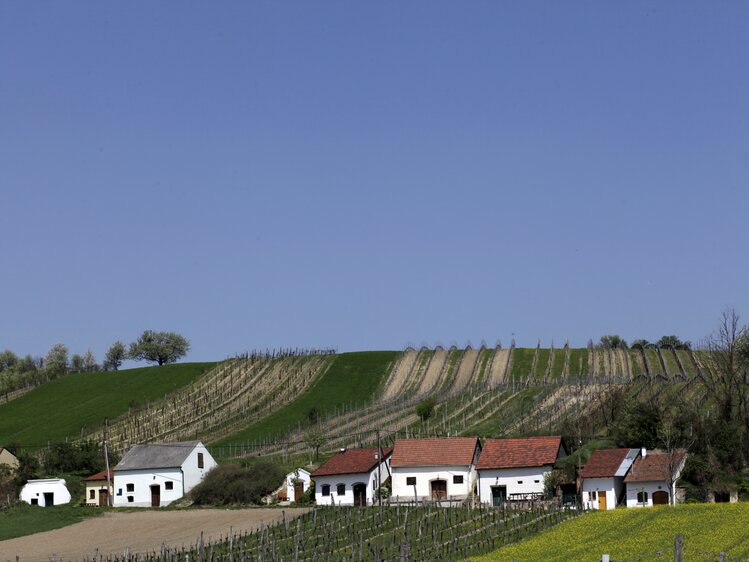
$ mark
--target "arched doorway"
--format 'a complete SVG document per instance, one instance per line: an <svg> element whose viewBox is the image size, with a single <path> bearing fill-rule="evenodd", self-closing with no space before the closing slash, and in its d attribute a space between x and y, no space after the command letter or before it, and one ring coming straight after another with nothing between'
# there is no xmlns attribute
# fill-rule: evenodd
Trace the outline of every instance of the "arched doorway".
<svg viewBox="0 0 749 562"><path fill-rule="evenodd" d="M667 505L669 502L669 494L665 491L657 491L652 494L652 499L653 505Z"/></svg>
<svg viewBox="0 0 749 562"><path fill-rule="evenodd" d="M447 484L446 480L439 479L431 481L431 496L433 500L439 500L447 498Z"/></svg>
<svg viewBox="0 0 749 562"><path fill-rule="evenodd" d="M357 483L353 485L354 505L363 507L367 505L366 489L366 485L362 483Z"/></svg>

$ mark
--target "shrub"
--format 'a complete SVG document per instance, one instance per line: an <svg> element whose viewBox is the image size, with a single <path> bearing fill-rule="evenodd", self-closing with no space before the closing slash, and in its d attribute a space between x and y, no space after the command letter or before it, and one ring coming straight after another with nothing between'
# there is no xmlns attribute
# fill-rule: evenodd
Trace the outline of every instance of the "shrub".
<svg viewBox="0 0 749 562"><path fill-rule="evenodd" d="M229 464L221 465L211 470L200 484L191 491L191 495L195 504L204 505L260 504L265 496L273 492L284 479L285 473L280 467L272 463L260 462L245 468L238 464Z"/></svg>
<svg viewBox="0 0 749 562"><path fill-rule="evenodd" d="M435 399L430 397L423 400L417 405L416 410L416 414L424 421L428 419L432 416L436 403Z"/></svg>

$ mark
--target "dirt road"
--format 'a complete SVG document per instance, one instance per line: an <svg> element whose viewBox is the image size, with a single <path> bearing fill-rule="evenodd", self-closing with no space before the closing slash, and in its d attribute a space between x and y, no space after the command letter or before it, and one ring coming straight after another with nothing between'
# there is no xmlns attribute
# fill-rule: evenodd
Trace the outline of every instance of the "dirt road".
<svg viewBox="0 0 749 562"><path fill-rule="evenodd" d="M287 518L293 518L307 511L303 508L286 508L282 509L256 509L226 510L212 509L181 511L151 511L120 513L109 513L63 528L0 542L0 562L15 561L18 555L20 562L31 562L55 560L70 561L82 560L86 556L93 557L96 553L104 555L115 554L122 555L129 546L130 553L160 551L162 543L174 547L187 546L196 544L202 530L205 542L227 536L231 530L236 533L252 530L264 525L282 520L284 511Z"/></svg>

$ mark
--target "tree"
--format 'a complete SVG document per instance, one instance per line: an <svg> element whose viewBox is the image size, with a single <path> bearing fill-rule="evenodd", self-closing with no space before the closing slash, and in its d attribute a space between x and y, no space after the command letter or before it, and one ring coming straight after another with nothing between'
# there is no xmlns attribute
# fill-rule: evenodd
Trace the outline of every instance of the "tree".
<svg viewBox="0 0 749 562"><path fill-rule="evenodd" d="M112 344L106 352L103 367L106 371L112 370L117 371L127 357L127 350L125 344L118 340Z"/></svg>
<svg viewBox="0 0 749 562"><path fill-rule="evenodd" d="M0 371L10 370L14 368L17 364L19 360L15 353L10 350L6 350L0 353Z"/></svg>
<svg viewBox="0 0 749 562"><path fill-rule="evenodd" d="M68 348L62 343L57 343L51 347L47 354L44 362L45 368L50 378L54 378L65 375L68 369Z"/></svg>
<svg viewBox="0 0 749 562"><path fill-rule="evenodd" d="M431 417L433 413L436 403L435 398L429 397L423 400L417 405L416 410L416 414L420 417L422 421L425 421Z"/></svg>
<svg viewBox="0 0 749 562"><path fill-rule="evenodd" d="M84 372L83 357L78 354L73 354L70 360L70 372L74 373Z"/></svg>
<svg viewBox="0 0 749 562"><path fill-rule="evenodd" d="M84 354L82 359L83 367L83 371L88 373L95 372L99 371L100 368L92 351L89 348Z"/></svg>
<svg viewBox="0 0 749 562"><path fill-rule="evenodd" d="M684 346L686 342L682 342L677 336L673 335L668 335L660 338L656 343L657 346L662 347L667 347L680 348Z"/></svg>
<svg viewBox="0 0 749 562"><path fill-rule="evenodd" d="M190 348L190 344L188 340L179 334L172 332L156 332L146 329L136 342L130 343L129 358L136 360L143 360L160 365L173 363L182 357L186 355Z"/></svg>
<svg viewBox="0 0 749 562"><path fill-rule="evenodd" d="M316 461L319 457L319 451L321 447L327 443L327 435L324 430L315 427L306 432L305 443L309 448L314 450L314 460Z"/></svg>
<svg viewBox="0 0 749 562"><path fill-rule="evenodd" d="M600 347L610 349L625 349L627 345L626 341L618 335L605 335L600 338Z"/></svg>

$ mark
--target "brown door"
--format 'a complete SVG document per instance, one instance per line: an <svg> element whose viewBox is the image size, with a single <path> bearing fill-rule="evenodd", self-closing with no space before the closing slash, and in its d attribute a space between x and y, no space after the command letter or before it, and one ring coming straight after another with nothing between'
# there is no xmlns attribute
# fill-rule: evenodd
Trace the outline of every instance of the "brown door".
<svg viewBox="0 0 749 562"><path fill-rule="evenodd" d="M99 504L97 504L101 507L107 507L108 505L108 490L104 489L99 491Z"/></svg>
<svg viewBox="0 0 749 562"><path fill-rule="evenodd" d="M362 483L358 483L353 485L354 501L354 505L364 507L367 505L366 492L366 485Z"/></svg>
<svg viewBox="0 0 749 562"><path fill-rule="evenodd" d="M443 499L447 497L447 485L446 480L434 480L431 484L431 493L432 499L438 500Z"/></svg>
<svg viewBox="0 0 749 562"><path fill-rule="evenodd" d="M157 485L150 486L151 492L151 507L160 507L160 487L161 486Z"/></svg>
<svg viewBox="0 0 749 562"><path fill-rule="evenodd" d="M299 502L302 498L304 491L304 487L303 483L299 482L294 484L294 500L295 502Z"/></svg>
<svg viewBox="0 0 749 562"><path fill-rule="evenodd" d="M605 491L601 492L600 490L598 493L598 500L599 510L607 510L607 496Z"/></svg>
<svg viewBox="0 0 749 562"><path fill-rule="evenodd" d="M667 505L669 502L669 497L667 491L655 491L652 496L653 505Z"/></svg>

